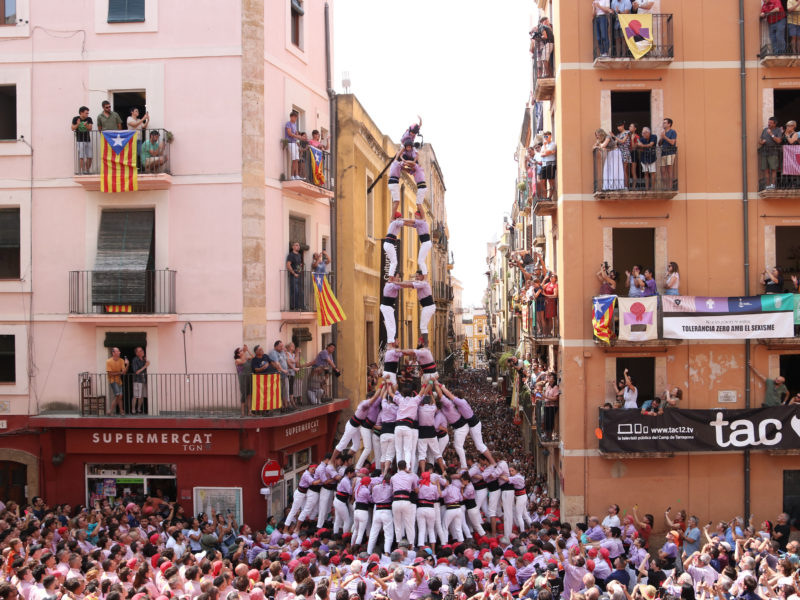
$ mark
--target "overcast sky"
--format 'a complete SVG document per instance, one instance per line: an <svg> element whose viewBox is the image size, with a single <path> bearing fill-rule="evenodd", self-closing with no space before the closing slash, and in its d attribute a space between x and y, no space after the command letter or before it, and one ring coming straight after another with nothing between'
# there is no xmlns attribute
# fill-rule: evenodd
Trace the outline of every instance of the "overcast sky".
<svg viewBox="0 0 800 600"><path fill-rule="evenodd" d="M396 142L408 125L422 115L424 141L433 145L445 179L450 245L455 261L454 275L464 283L463 304L480 304L486 284L486 242L497 239L504 213L509 212L515 196L516 164L513 157L518 142L524 109L530 90L531 66L528 34L535 5L531 0L504 0L495 3L482 0L333 0L334 88L343 93L342 72L350 72L351 89L380 129Z"/></svg>

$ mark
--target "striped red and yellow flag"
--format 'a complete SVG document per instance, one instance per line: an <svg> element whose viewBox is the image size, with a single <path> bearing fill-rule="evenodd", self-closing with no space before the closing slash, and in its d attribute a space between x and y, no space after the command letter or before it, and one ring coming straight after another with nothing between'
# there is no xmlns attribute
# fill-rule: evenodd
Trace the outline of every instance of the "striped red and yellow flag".
<svg viewBox="0 0 800 600"><path fill-rule="evenodd" d="M317 310L317 321L320 326L326 326L346 320L346 316L340 304L334 294L330 286L327 278L325 274L317 273L313 273L314 293Z"/></svg>
<svg viewBox="0 0 800 600"><path fill-rule="evenodd" d="M107 313L132 313L132 305L105 305L105 309Z"/></svg>
<svg viewBox="0 0 800 600"><path fill-rule="evenodd" d="M121 192L138 190L137 163L137 130L113 130L101 132L101 192Z"/></svg>
<svg viewBox="0 0 800 600"><path fill-rule="evenodd" d="M253 374L252 378L252 404L251 409L254 411L264 411L277 409L282 407L281 388L281 375L277 373L275 374Z"/></svg>

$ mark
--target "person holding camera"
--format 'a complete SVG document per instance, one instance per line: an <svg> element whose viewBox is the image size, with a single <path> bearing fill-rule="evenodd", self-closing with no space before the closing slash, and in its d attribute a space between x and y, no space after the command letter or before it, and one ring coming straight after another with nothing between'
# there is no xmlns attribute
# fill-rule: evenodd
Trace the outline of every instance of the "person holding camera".
<svg viewBox="0 0 800 600"><path fill-rule="evenodd" d="M601 284L600 293L602 295L614 295L616 292L616 284L617 274L615 270L609 266L608 262L604 261L600 266L600 268L596 275Z"/></svg>

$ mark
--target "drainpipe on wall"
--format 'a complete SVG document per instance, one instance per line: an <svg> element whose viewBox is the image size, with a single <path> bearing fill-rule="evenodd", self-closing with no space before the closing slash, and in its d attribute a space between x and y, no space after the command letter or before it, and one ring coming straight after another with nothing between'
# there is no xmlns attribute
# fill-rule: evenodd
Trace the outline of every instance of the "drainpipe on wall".
<svg viewBox="0 0 800 600"><path fill-rule="evenodd" d="M747 154L748 150L747 135L746 102L746 80L744 0L739 0L740 89L741 121L741 150L743 229L744 261L744 296L749 295L749 235L748 206L748 171ZM751 469L751 459L750 450L744 450L744 470L743 474L744 486L744 510L743 514L745 519L751 514L751 483L750 479ZM745 342L745 367L744 371L745 383L745 408L751 408L750 372L751 350L750 341L748 338Z"/></svg>
<svg viewBox="0 0 800 600"><path fill-rule="evenodd" d="M335 91L332 87L331 58L330 21L330 9L329 4L326 0L324 7L326 77L326 87L329 100L330 135L330 148L331 166L329 175L333 180L334 197L331 203L329 212L331 241L331 268L334 274L336 283L334 293L339 294L338 283L341 279L338 272L337 229L337 200L336 195L337 155L337 97ZM338 326L334 323L331 330L332 343L337 344ZM333 377L333 396L337 398L338 388L338 378Z"/></svg>

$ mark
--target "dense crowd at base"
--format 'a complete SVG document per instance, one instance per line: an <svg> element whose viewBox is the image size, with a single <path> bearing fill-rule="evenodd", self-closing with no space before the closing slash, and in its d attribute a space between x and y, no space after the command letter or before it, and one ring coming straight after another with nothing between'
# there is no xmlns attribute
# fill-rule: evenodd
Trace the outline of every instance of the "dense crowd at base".
<svg viewBox="0 0 800 600"><path fill-rule="evenodd" d="M24 507L9 501L0 508L1 600L65 598L69 600L196 600L363 600L386 598L393 600L495 600L513 598L581 600L714 600L796 600L800 589L798 542L791 539L789 515L780 515L776 522L747 523L739 517L700 527L697 517L666 509L663 520L668 532L664 545L651 544L656 519L633 506L627 513L612 503L603 517L591 516L586 523L562 523L557 504L536 477L509 408L486 381L485 372L460 373L460 384L470 391L470 403L482 423L495 465L506 455L514 455L531 485L526 489L523 526L506 527L503 519L490 517L479 505L478 518L462 521L449 515L461 514L461 506L427 504L426 482L416 486L417 525L445 516L443 522L465 524L467 531L437 530L416 543L414 527L386 543L385 537L399 525L391 509L364 502L367 487L374 489L399 474L417 478L400 464L383 475L380 469L356 477L364 488L352 509L366 512L367 522L342 523L346 506L323 512L322 523L303 518L297 525L284 515L279 519L269 517L264 530L237 523L231 514L186 514L182 506L162 496L109 498L90 507L61 505L50 508L41 497ZM444 454L445 476L438 465L419 473L419 482L450 478L443 491L463 479L463 490L473 483L459 471L459 455L448 447ZM376 539L356 540L354 530L372 531L378 521ZM470 462L478 456L469 441L464 447ZM344 504L334 491L334 503Z"/></svg>

